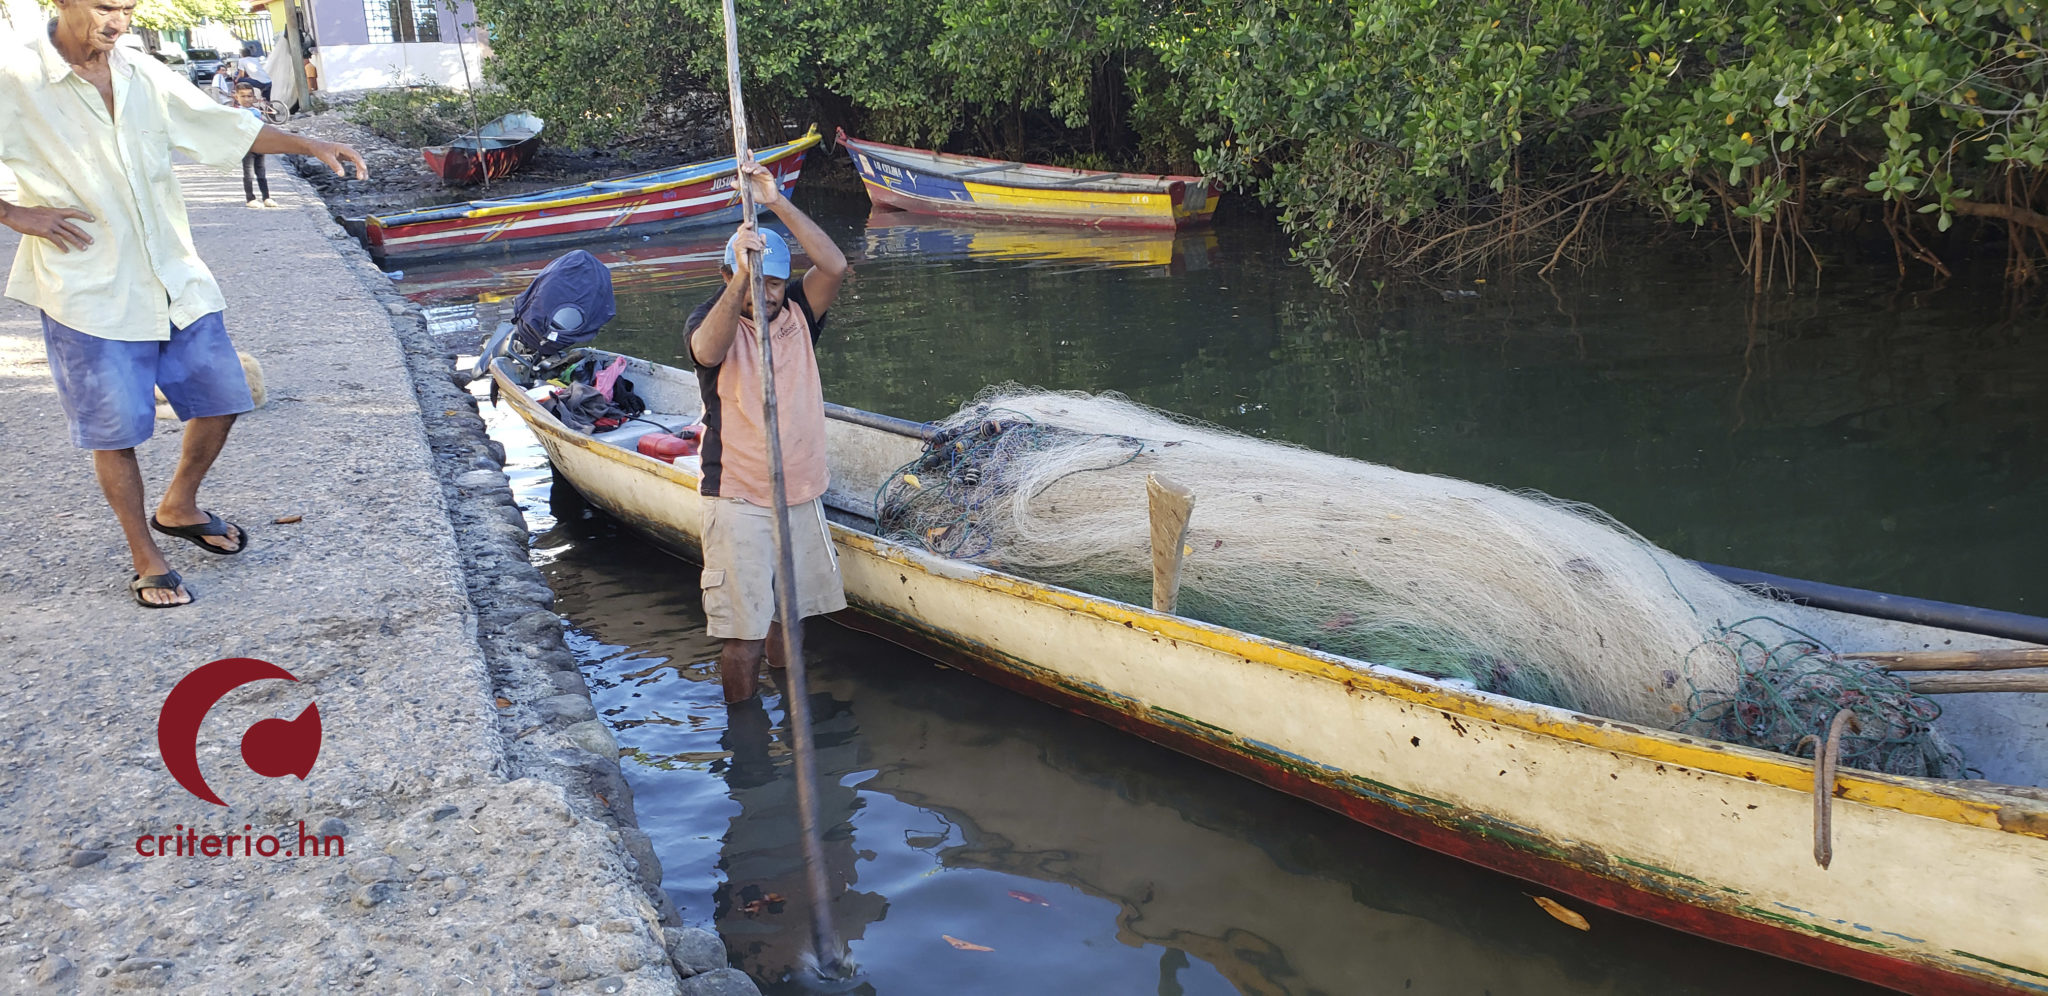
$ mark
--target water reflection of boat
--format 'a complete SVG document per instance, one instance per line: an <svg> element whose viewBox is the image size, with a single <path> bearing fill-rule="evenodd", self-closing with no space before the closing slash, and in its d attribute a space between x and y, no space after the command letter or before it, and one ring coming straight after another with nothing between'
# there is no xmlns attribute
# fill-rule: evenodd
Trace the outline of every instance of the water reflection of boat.
<svg viewBox="0 0 2048 996"><path fill-rule="evenodd" d="M488 302L513 297L526 287L557 254L543 251L488 262L409 268L396 287L407 298L426 307L473 301ZM610 271L616 291L645 293L674 290L715 281L720 273L725 237L721 236L677 243L645 244L593 253ZM797 265L805 265L801 251L796 255Z"/></svg>
<svg viewBox="0 0 2048 996"><path fill-rule="evenodd" d="M409 299L425 306L472 300L489 301L512 296L523 290L556 255L548 253L461 267L409 269L397 288ZM619 289L659 290L699 281L718 274L723 248L723 240L683 245L640 246L594 253L611 270L614 286Z"/></svg>
<svg viewBox="0 0 2048 996"><path fill-rule="evenodd" d="M1024 263L1094 264L1105 267L1166 267L1173 271L1207 269L1218 244L1212 230L1177 234L1166 230L1102 229L1075 229L918 221L910 221L902 212L878 211L869 216L864 241L865 255L871 259L899 257L980 259Z"/></svg>
<svg viewBox="0 0 2048 996"><path fill-rule="evenodd" d="M832 531L854 613L846 621L1001 685L1145 737L1424 846L1623 914L1917 994L2038 992L2048 973L2048 910L2024 884L2048 880L2048 795L2043 795L2043 702L2023 696L1976 696L2006 701L1954 703L1950 734L1992 781L1945 781L1842 769L1830 795L1834 865L1813 859L1815 763L1803 759L1689 737L1493 695L935 556L875 535L872 498L881 483L924 450L929 426L829 406ZM704 514L694 457L663 464L632 449L641 426L593 437L569 430L525 394L509 358L491 368L509 403L546 449L557 474L600 507L668 548L694 555ZM1896 607L1884 619L1809 606L1793 615L1804 632L1844 650L2014 647L2014 642L1897 620L1931 605L1883 595ZM631 359L627 371L649 408L644 421L674 429L699 418L699 389L691 372Z"/></svg>
<svg viewBox="0 0 2048 996"><path fill-rule="evenodd" d="M872 771L857 787L939 815L948 832L924 845L945 869L984 869L1066 886L1114 904L1114 935L1125 944L1185 952L1217 971L1242 995L1297 996L1335 993L1728 992L1756 962L1721 957L1706 945L1660 944L1656 932L1636 929L1640 956L1623 965L1591 967L1516 884L1360 829L1239 780L1225 779L1155 752L1131 750L1112 733L1065 723L1022 724L1023 705L947 689L913 664L891 666L872 660L872 650L862 656L857 677L833 679L836 668L818 672L820 701L849 702L859 755L823 769L829 785L856 771ZM826 634L812 645L828 654L859 639ZM1596 926L1605 934L1630 928L1616 917ZM1031 904L1034 896L990 900Z"/></svg>

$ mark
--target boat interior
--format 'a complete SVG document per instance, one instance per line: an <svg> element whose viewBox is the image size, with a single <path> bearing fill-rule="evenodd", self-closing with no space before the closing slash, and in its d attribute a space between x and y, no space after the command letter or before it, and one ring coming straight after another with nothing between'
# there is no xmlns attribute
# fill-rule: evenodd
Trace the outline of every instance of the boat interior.
<svg viewBox="0 0 2048 996"><path fill-rule="evenodd" d="M2048 693L1940 694L1940 731L1966 755L1974 776L1969 787L2048 801ZM931 430L928 425L828 403L829 488L825 498L828 518L845 528L876 536L875 496L884 482L919 455ZM1927 649L1961 650L2028 646L2017 641L1906 622L1787 603L1788 618L1838 651ZM624 373L648 411L615 429L594 434L591 438L651 463L659 459L637 452L638 440L650 433L675 433L699 422L703 411L695 373L628 356ZM700 472L698 456L675 457L672 465L694 476ZM618 354L587 348L584 354L600 363L610 363ZM528 397L543 397L553 389L545 385L532 388ZM513 374L511 361L499 359L500 369ZM1446 685L1456 695L1464 691Z"/></svg>

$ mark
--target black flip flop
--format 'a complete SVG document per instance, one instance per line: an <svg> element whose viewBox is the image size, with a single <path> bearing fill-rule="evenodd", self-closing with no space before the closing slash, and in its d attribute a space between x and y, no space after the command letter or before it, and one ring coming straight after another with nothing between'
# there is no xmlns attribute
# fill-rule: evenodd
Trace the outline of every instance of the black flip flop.
<svg viewBox="0 0 2048 996"><path fill-rule="evenodd" d="M191 604L194 599L188 590L186 601L180 602L160 603L149 601L142 596L143 591L152 589L176 591L183 583L179 574L174 569L162 574L145 576L137 575L130 583L131 590L138 604L146 608L156 609L173 608Z"/></svg>
<svg viewBox="0 0 2048 996"><path fill-rule="evenodd" d="M248 546L248 534L245 528L227 522L214 513L208 512L208 522L199 524L173 527L162 525L153 514L150 521L151 528L163 534L186 539L210 553L218 555L234 555L243 551ZM205 537L211 536L228 537L231 528L240 534L238 546L231 550L206 542Z"/></svg>

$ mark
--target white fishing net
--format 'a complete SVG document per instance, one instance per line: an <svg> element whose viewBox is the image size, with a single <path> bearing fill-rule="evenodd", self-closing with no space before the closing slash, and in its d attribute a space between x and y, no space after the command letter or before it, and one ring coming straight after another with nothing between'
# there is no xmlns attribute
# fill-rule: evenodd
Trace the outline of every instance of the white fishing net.
<svg viewBox="0 0 2048 996"><path fill-rule="evenodd" d="M892 475L876 498L882 532L944 554L1125 601L1149 605L1151 566L1146 478L1153 471L1187 486L1195 496L1177 610L1184 615L1306 646L1624 721L1669 729L1687 725L1701 701L1736 691L1742 662L1726 653L1691 653L1739 620L1768 613L1777 603L1719 580L1588 506L1402 470L1252 438L1173 417L1117 396L1039 392L1009 386L990 390L943 423L940 437L920 460Z"/></svg>

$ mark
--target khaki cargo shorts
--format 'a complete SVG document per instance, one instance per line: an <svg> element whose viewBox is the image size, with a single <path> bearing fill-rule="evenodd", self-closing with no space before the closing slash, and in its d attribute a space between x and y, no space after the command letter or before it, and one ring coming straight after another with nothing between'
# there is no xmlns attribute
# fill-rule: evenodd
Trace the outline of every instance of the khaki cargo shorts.
<svg viewBox="0 0 2048 996"><path fill-rule="evenodd" d="M705 498L703 531L702 603L706 614L708 635L718 639L765 640L777 609L773 583L776 560L773 511L736 498ZM843 585L821 499L788 507L801 618L838 611L846 607Z"/></svg>

